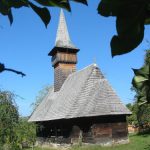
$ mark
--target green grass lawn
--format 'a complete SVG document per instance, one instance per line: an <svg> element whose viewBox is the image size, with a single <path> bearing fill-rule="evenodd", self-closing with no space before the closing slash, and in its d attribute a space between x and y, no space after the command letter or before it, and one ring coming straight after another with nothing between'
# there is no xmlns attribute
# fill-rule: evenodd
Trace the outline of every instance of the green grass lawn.
<svg viewBox="0 0 150 150"><path fill-rule="evenodd" d="M86 146L78 147L78 146L70 148L69 150L150 150L150 134L145 134L141 135L131 135L129 136L130 140L130 143L128 144L121 145L109 147L93 146ZM45 149L47 148L43 149L45 148L37 148L34 150L54 150L53 148ZM30 150L32 149L27 149Z"/></svg>

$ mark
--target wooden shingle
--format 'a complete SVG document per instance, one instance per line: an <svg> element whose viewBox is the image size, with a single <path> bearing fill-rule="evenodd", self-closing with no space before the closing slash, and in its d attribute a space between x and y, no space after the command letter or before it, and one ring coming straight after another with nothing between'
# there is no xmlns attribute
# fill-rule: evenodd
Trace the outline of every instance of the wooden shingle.
<svg viewBox="0 0 150 150"><path fill-rule="evenodd" d="M103 75L97 65L93 64L75 73L70 74L63 84L59 92L54 92L54 90L51 90L45 98L37 108L32 114L29 120L34 122L39 121L46 121L62 119L66 119L84 117L100 116L117 115L127 115L131 114L131 113L121 101L120 99L110 85L108 81Z"/></svg>

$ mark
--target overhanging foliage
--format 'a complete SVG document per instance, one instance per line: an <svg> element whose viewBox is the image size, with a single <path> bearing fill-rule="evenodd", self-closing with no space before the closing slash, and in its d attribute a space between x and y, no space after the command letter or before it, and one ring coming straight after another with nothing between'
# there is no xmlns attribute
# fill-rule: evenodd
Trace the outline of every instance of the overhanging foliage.
<svg viewBox="0 0 150 150"><path fill-rule="evenodd" d="M144 25L149 24L150 22L150 1L148 0L101 0L101 1L98 7L98 11L101 15L106 17L110 16L114 16L117 18L116 21L116 27L117 33L118 35L113 36L112 40L111 41L112 56L119 55L127 53L131 51L135 48L142 42L144 35Z"/></svg>
<svg viewBox="0 0 150 150"><path fill-rule="evenodd" d="M57 7L64 8L69 11L71 11L70 2L71 1L82 3L87 5L87 1L85 0L54 0L34 0L34 2L30 0L1 0L0 5L0 13L6 17L7 15L11 25L13 22L13 18L12 9L15 8L15 9L23 7L27 7L32 9L41 19L47 28L48 23L49 24L51 17L50 12L47 7ZM40 4L43 7L39 7Z"/></svg>

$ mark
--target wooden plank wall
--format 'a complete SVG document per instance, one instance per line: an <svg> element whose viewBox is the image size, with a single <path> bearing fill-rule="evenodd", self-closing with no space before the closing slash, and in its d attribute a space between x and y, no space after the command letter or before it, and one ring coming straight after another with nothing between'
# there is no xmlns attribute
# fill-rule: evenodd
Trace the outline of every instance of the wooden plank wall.
<svg viewBox="0 0 150 150"><path fill-rule="evenodd" d="M47 122L41 123L45 126L39 136L45 136L45 138L49 137L51 141L55 141L57 143L58 141L62 143L66 141L71 143L72 142L78 142L82 137L82 142L85 143L91 143L96 144L109 145L122 142L123 141L128 142L128 132L127 123L125 117L126 116L116 116L112 117L107 117L79 118L75 119L65 120L60 120L51 122ZM62 130L61 132L58 130ZM82 132L82 136L81 138L81 134ZM52 132L50 131L53 130Z"/></svg>

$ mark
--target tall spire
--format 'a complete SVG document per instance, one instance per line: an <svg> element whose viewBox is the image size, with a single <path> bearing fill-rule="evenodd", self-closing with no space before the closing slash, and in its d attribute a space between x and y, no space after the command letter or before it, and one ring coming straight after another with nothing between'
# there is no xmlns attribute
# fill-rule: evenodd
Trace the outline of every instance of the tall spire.
<svg viewBox="0 0 150 150"><path fill-rule="evenodd" d="M50 51L48 55L51 56L52 56L51 59L52 65L54 68L54 92L59 91L61 88L64 82L70 74L76 71L77 57L77 52L80 50L74 46L71 41L69 35L66 23L65 18L63 11L64 10L61 10L60 15L59 23L57 33L56 40L54 48Z"/></svg>
<svg viewBox="0 0 150 150"><path fill-rule="evenodd" d="M72 48L74 48L72 49L76 48L72 43L70 39L68 31L66 22L64 14L62 9L61 8L59 22L58 26L56 39L55 44L56 47Z"/></svg>

